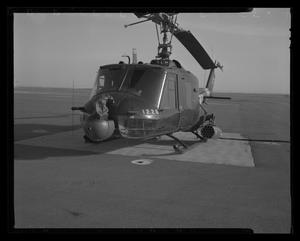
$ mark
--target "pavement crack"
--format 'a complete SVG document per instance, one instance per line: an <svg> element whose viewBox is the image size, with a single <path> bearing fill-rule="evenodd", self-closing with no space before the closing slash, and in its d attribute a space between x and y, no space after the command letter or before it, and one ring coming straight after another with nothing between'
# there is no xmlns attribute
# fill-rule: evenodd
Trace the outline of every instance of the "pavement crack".
<svg viewBox="0 0 300 241"><path fill-rule="evenodd" d="M76 217L82 216L84 213L79 212L75 211L67 210L69 209L64 209L64 210L73 216Z"/></svg>

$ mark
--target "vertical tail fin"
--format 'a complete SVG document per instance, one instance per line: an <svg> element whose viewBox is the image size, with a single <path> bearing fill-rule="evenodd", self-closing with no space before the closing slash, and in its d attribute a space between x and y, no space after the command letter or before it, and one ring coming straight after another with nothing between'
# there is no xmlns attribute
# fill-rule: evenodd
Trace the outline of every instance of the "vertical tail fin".
<svg viewBox="0 0 300 241"><path fill-rule="evenodd" d="M215 65L215 67L210 69L209 77L208 78L205 88L199 88L199 97L200 105L203 101L205 104L205 100L206 98L219 99L231 99L231 97L219 97L213 96L211 95L213 91L214 84L215 78L215 70L216 68L220 68L223 72L223 66L218 62L216 62Z"/></svg>
<svg viewBox="0 0 300 241"><path fill-rule="evenodd" d="M206 91L208 96L210 96L213 91L214 84L215 80L215 69L218 68L220 68L223 72L223 66L218 62L215 63L215 68L211 68L210 71L206 85L205 90Z"/></svg>
<svg viewBox="0 0 300 241"><path fill-rule="evenodd" d="M211 93L212 93L214 85L215 78L215 74L214 70L216 69L212 68L210 71L209 76L207 81L206 86L205 88Z"/></svg>

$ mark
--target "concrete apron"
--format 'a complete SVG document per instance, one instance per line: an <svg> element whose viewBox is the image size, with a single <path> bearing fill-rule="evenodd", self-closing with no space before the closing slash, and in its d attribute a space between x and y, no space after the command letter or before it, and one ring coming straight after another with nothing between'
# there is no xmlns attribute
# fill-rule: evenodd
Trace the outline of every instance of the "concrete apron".
<svg viewBox="0 0 300 241"><path fill-rule="evenodd" d="M155 158L178 161L183 161L216 164L232 165L236 166L255 167L250 145L248 141L216 139L210 139L206 142L199 142L193 134L182 132L175 133L174 135L184 141L189 145L193 146L182 154L175 153L172 145L176 143L171 138L164 136L155 141L145 142L141 142L125 139L117 139L95 144L96 143L84 143L82 136L83 136L83 131L79 128L78 130L63 132L50 135L46 135L16 142L14 143L18 144L65 149L88 151L101 154L105 154L131 156L135 156L141 158ZM223 133L222 138L228 138L245 139L240 134L234 133Z"/></svg>

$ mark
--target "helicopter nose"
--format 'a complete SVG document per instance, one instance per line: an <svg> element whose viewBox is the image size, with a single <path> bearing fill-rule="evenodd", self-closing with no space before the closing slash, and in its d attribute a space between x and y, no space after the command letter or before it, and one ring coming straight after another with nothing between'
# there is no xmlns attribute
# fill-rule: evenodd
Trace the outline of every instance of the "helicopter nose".
<svg viewBox="0 0 300 241"><path fill-rule="evenodd" d="M95 119L91 120L87 120L83 125L83 129L85 133L86 136L91 140L96 142L101 141L102 141L109 138L113 135L115 128L114 121L110 120L104 120Z"/></svg>

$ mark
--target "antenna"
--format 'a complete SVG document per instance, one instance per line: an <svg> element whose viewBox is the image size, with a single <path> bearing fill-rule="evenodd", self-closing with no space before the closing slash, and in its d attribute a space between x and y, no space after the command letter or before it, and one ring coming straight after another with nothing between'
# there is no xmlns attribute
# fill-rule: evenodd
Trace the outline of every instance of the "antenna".
<svg viewBox="0 0 300 241"><path fill-rule="evenodd" d="M128 59L128 64L130 64L130 56L126 55L122 55L121 57L127 57Z"/></svg>
<svg viewBox="0 0 300 241"><path fill-rule="evenodd" d="M133 48L132 51L132 62L133 64L137 64L137 52L135 48Z"/></svg>

